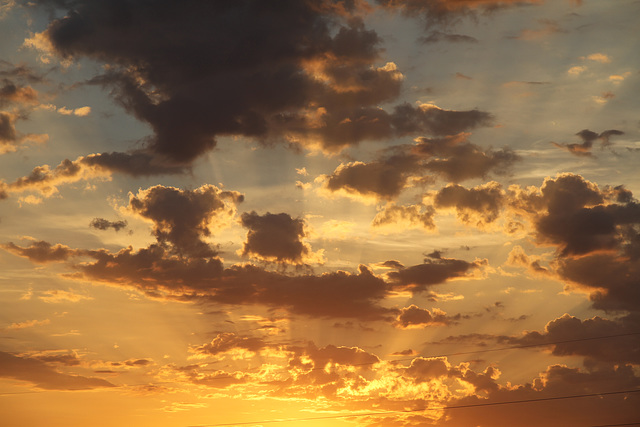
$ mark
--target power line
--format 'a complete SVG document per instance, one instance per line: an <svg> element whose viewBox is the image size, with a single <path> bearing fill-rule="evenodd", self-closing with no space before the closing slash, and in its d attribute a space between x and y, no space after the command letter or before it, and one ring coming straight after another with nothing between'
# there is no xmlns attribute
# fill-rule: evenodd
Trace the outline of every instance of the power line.
<svg viewBox="0 0 640 427"><path fill-rule="evenodd" d="M188 427L228 427L259 424L271 424L287 422L295 422L334 419L358 417L371 416L379 416L397 414L421 412L430 408L423 408L417 409L401 411L384 411L344 415L325 416L302 418L264 420L248 422L211 424L192 426ZM511 401L494 402L473 404L435 407L431 409L447 410L506 405L570 399L614 395L640 392L640 388L639 389L627 390L596 393L582 394L531 399L526 399ZM638 423L622 424L599 426L591 426L594 427L608 427L634 425L638 425Z"/></svg>

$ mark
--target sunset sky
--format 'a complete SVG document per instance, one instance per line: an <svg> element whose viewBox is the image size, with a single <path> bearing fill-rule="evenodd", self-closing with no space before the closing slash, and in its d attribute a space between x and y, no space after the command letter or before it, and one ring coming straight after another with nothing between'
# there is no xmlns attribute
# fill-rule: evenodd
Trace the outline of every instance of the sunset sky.
<svg viewBox="0 0 640 427"><path fill-rule="evenodd" d="M0 417L2 426L95 427L281 426L286 427L545 426L584 427L640 424L640 25L640 0L0 0Z"/></svg>

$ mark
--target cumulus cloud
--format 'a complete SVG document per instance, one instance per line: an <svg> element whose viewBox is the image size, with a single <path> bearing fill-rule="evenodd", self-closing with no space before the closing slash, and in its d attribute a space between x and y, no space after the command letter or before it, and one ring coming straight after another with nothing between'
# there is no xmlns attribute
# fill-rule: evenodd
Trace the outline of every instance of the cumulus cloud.
<svg viewBox="0 0 640 427"><path fill-rule="evenodd" d="M68 10L64 17L52 20L46 30L31 37L26 44L43 51L47 60L53 53L68 62L84 57L108 64L106 72L85 83L105 86L118 102L138 119L149 124L154 132L146 148L180 163L188 163L216 145L216 137L223 135L247 136L266 143L283 140L333 153L364 140L379 140L401 135L422 134L445 135L489 124L491 118L488 113L476 110L450 111L430 105L414 106L402 104L387 110L379 106L393 102L400 94L403 76L394 63L379 64L382 40L375 31L366 28L361 17L371 7L362 1L280 2L277 6L249 0L226 5L205 2L178 8L170 1L161 1L150 5L127 2L117 4L106 1L44 1L40 3Z"/></svg>
<svg viewBox="0 0 640 427"><path fill-rule="evenodd" d="M276 6L260 2L246 1L225 5L205 2L179 8L167 1L153 4L94 2L48 2L52 5L74 10L63 18L53 20L46 31L33 38L40 45L67 59L87 57L110 64L110 71L91 80L110 88L115 98L130 112L153 128L154 136L149 146L155 151L180 161L188 161L215 146L217 135L241 135L263 139L274 133L282 135L299 126L302 134L314 128L314 121L305 115L317 106L327 112L328 132L339 138L345 132L333 126L350 117L352 121L359 116L358 110L392 99L399 93L400 81L395 70L372 66L380 51L380 39L374 31L366 29L356 15L361 10L362 2L323 2L317 3L287 1ZM76 30L89 25L91 32ZM350 135L351 141L358 141L358 135ZM115 20L113 16L128 17Z"/></svg>
<svg viewBox="0 0 640 427"><path fill-rule="evenodd" d="M391 232L398 229L398 227L407 228L419 228L427 230L431 230L435 229L434 217L436 212L432 206L421 204L402 206L395 205L394 203L388 203L377 213L372 222L372 226L379 230L382 229L383 233L387 229Z"/></svg>
<svg viewBox="0 0 640 427"><path fill-rule="evenodd" d="M223 191L212 185L204 185L194 190L185 190L157 185L130 195L128 209L132 212L153 222L153 233L160 244L168 244L171 251L181 255L196 257L211 257L217 253L202 238L210 236L212 227L221 227L228 223L235 215L235 205L243 201L245 197L238 192L228 191Z"/></svg>
<svg viewBox="0 0 640 427"><path fill-rule="evenodd" d="M506 198L506 194L499 183L492 181L485 184L469 189L456 184L449 184L434 194L434 204L436 208L455 208L458 218L464 223L474 225L478 227L483 227L493 222L499 217Z"/></svg>
<svg viewBox="0 0 640 427"><path fill-rule="evenodd" d="M576 174L561 174L554 178L546 178L541 188L511 193L510 208L529 218L534 226L534 236L538 244L557 247L556 272L561 279L588 291L595 307L606 310L624 310L637 311L640 294L638 283L640 267L640 241L637 230L640 225L640 206L630 191L621 186L600 188L595 184Z"/></svg>
<svg viewBox="0 0 640 427"><path fill-rule="evenodd" d="M416 183L425 183L432 182L436 176L454 183L470 179L484 177L490 173L501 175L506 174L511 166L519 159L518 155L508 148L497 150L485 150L467 140L469 134L461 133L456 135L439 138L418 138L416 145L402 145L386 151L379 158L368 163L354 162L340 165L331 175L324 177L325 188L332 192L341 192L390 200L395 198L407 187Z"/></svg>
<svg viewBox="0 0 640 427"><path fill-rule="evenodd" d="M429 310L420 308L413 304L409 306L402 308L393 324L395 326L402 329L423 328L430 326L440 326L454 324L463 317L459 314L450 317L446 312L438 309Z"/></svg>
<svg viewBox="0 0 640 427"><path fill-rule="evenodd" d="M262 216L255 212L243 213L240 219L242 226L248 229L247 238L241 253L244 256L251 256L260 260L298 264L303 263L310 259L313 254L309 245L302 240L307 236L304 219L294 218L285 213L273 214L268 212Z"/></svg>
<svg viewBox="0 0 640 427"><path fill-rule="evenodd" d="M570 356L574 355L583 356L591 360L616 364L640 364L640 341L634 333L638 334L640 319L637 315L627 316L619 320L609 320L596 316L590 319L582 320L568 314L564 315L547 323L543 332L528 332L519 337L510 338L507 342L522 345L533 345L551 343L553 356Z"/></svg>
<svg viewBox="0 0 640 427"><path fill-rule="evenodd" d="M433 285L440 284L452 279L467 277L485 265L487 261L481 260L471 262L455 259L436 256L437 257L425 258L424 263L398 269L398 270L387 274L392 283L397 287L403 289L408 289L414 291L422 291Z"/></svg>
<svg viewBox="0 0 640 427"><path fill-rule="evenodd" d="M255 353L266 347L266 343L261 338L255 337L240 336L234 333L220 333L211 342L200 346L191 347L192 352L202 355L217 355L234 350L240 349L250 352Z"/></svg>

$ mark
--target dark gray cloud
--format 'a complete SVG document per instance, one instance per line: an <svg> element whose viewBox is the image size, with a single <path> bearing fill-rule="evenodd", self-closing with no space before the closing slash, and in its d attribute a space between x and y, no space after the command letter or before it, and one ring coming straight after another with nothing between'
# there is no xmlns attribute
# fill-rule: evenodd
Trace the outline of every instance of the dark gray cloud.
<svg viewBox="0 0 640 427"><path fill-rule="evenodd" d="M582 143L576 143L560 144L553 142L551 143L556 147L564 149L575 155L582 156L591 156L594 142L600 139L602 148L608 147L614 144L610 140L611 136L618 135L624 135L624 132L614 129L603 131L601 134L585 129L575 134L582 140Z"/></svg>
<svg viewBox="0 0 640 427"><path fill-rule="evenodd" d="M430 310L421 308L413 304L409 306L401 309L393 325L401 329L416 328L424 328L430 326L439 326L455 324L463 317L460 313L452 316L448 315L444 311L437 309Z"/></svg>
<svg viewBox="0 0 640 427"><path fill-rule="evenodd" d="M621 186L601 188L579 175L562 173L555 178L547 178L539 189L510 194L510 208L531 220L534 226L534 238L539 245L551 245L557 247L556 273L569 284L569 289L576 286L589 291L594 307L608 311L638 311L640 299L640 239L638 230L640 226L640 205L629 190Z"/></svg>
<svg viewBox="0 0 640 427"><path fill-rule="evenodd" d="M14 124L15 120L15 116L7 112L0 111L0 144L4 145L13 144L17 141L17 132Z"/></svg>
<svg viewBox="0 0 640 427"><path fill-rule="evenodd" d="M534 345L552 343L552 354L556 356L583 356L593 361L617 364L629 364L640 365L640 336L631 334L640 332L640 317L636 314L627 316L619 320L609 320L597 316L589 319L583 320L566 314L547 323L543 332L527 332L521 337L514 337L502 341L520 345Z"/></svg>
<svg viewBox="0 0 640 427"><path fill-rule="evenodd" d="M326 188L332 191L344 190L348 192L390 200L395 198L410 184L420 183L424 184L433 182L436 176L454 183L470 179L482 178L491 173L500 175L508 173L510 168L520 157L508 147L495 151L491 149L484 150L477 145L470 143L467 139L468 134L462 133L456 135L439 138L418 138L416 145L401 145L386 151L377 159L367 163L355 162L340 165L326 180Z"/></svg>
<svg viewBox="0 0 640 427"><path fill-rule="evenodd" d="M388 273L388 277L395 286L402 289L409 289L413 291L422 291L433 285L440 284L452 279L466 277L487 263L484 261L479 261L469 262L462 260L447 258L425 258L424 263L400 269L394 272Z"/></svg>
<svg viewBox="0 0 640 427"><path fill-rule="evenodd" d="M128 222L124 220L114 221L110 221L103 218L95 218L90 222L89 226L96 229L101 230L106 230L110 228L115 229L113 230L118 231L121 229L126 228Z"/></svg>
<svg viewBox="0 0 640 427"><path fill-rule="evenodd" d="M39 74L33 70L29 67L23 64L19 65L15 65L7 61L0 59L0 77L4 79L12 79L24 82L33 83L40 83L45 81L44 76Z"/></svg>
<svg viewBox="0 0 640 427"><path fill-rule="evenodd" d="M437 192L434 197L434 203L436 208L455 208L459 219L466 224L470 224L481 227L493 222L499 217L506 199L506 195L500 184L494 181L469 189L463 187L457 184L449 184Z"/></svg>
<svg viewBox="0 0 640 427"><path fill-rule="evenodd" d="M12 242L2 245L2 248L16 255L30 259L32 262L41 263L58 262L65 261L72 257L80 255L79 251L60 244L53 245L45 241L37 241L26 247L21 247L16 245Z"/></svg>
<svg viewBox="0 0 640 427"><path fill-rule="evenodd" d="M502 8L512 6L520 6L538 3L538 0L376 0L376 2L382 6L391 10L398 10L409 17L418 17L424 20L428 29L434 26L448 26L456 24L461 18L468 17L476 17L478 12L487 13Z"/></svg>
<svg viewBox="0 0 640 427"><path fill-rule="evenodd" d="M240 219L242 226L248 229L247 239L243 246L242 252L243 256L252 256L262 260L279 262L302 263L306 255L310 254L310 247L301 240L306 236L304 219L290 217L287 213L273 214L268 212L262 216L254 212L242 214Z"/></svg>
<svg viewBox="0 0 640 427"><path fill-rule="evenodd" d="M114 97L130 112L153 128L154 134L150 147L156 152L180 161L189 161L214 146L216 135L241 135L265 139L279 128L273 121L296 121L306 128L310 127L305 115L312 104L322 108L332 117L346 118L359 108L389 100L398 95L399 83L395 71L370 68L380 52L380 38L356 19L357 2L314 2L287 0L276 3L249 0L230 2L188 2L177 7L171 1L161 1L150 4L131 1L114 2L104 1L41 1L68 10L65 17L51 22L45 33L59 55L68 58L87 57L111 64L111 71L91 81L110 88ZM345 110L337 111L340 105L352 105Z"/></svg>
<svg viewBox="0 0 640 427"><path fill-rule="evenodd" d="M33 105L38 103L38 94L34 89L29 86L22 86L14 84L11 80L4 78L6 79L2 79L2 84L0 87L0 107L10 104L29 105Z"/></svg>
<svg viewBox="0 0 640 427"><path fill-rule="evenodd" d="M433 31L427 36L422 37L418 40L424 44L437 43L443 41L455 43L478 43L478 40L475 38L467 35L459 34L448 33L437 31Z"/></svg>
<svg viewBox="0 0 640 427"><path fill-rule="evenodd" d="M291 313L323 318L352 318L364 320L376 320L393 321L398 315L398 309L384 307L379 303L393 290L402 289L420 292L430 286L444 283L451 279L467 277L475 270L482 268L484 261L468 262L449 258L429 259L423 264L403 268L397 263L386 264L399 270L388 274L390 281L377 276L366 266L360 266L357 273L338 271L316 275L312 274L290 275L265 269L254 265L235 265L225 269L220 258L195 256L191 257L178 255L162 245L154 244L137 251L130 247L112 253L104 249L96 250L71 249L66 246L37 242L28 247L20 247L12 243L2 246L8 251L36 262L42 263L66 260L75 271L67 277L136 288L151 298L220 303L234 305L260 305L272 308L286 309ZM77 258L83 258L84 262L71 262Z"/></svg>
<svg viewBox="0 0 640 427"><path fill-rule="evenodd" d="M50 390L86 390L105 387L114 387L113 384L103 379L92 377L87 377L60 373L40 360L33 358L18 356L4 352L0 352L0 377L8 378L30 382L40 388Z"/></svg>
<svg viewBox="0 0 640 427"><path fill-rule="evenodd" d="M375 31L367 29L360 17L367 7L360 1L323 0L318 2L287 0L274 3L251 0L231 2L189 2L176 7L174 3L166 0L150 4L132 1L40 0L43 4L67 10L65 17L52 20L44 34L58 54L66 59L86 57L109 64L109 71L86 82L107 87L116 101L138 119L149 124L154 131L147 147L155 153L184 165L214 147L219 135L242 135L267 143L286 141L335 152L364 140L377 140L411 134L446 135L489 124L492 116L479 110L451 111L434 107L398 105L390 113L379 106L395 101L400 93L403 77L393 63L378 65L382 41Z"/></svg>
<svg viewBox="0 0 640 427"><path fill-rule="evenodd" d="M94 167L108 171L124 173L135 177L142 176L176 174L186 174L190 169L186 165L173 162L165 157L159 156L147 151L141 150L128 152L107 152L96 154L91 154L81 158L81 162L87 166Z"/></svg>
<svg viewBox="0 0 640 427"><path fill-rule="evenodd" d="M494 118L491 114L477 109L465 111L446 110L431 104L422 104L417 107L405 103L395 107L394 112L391 118L395 130L398 135L405 135L416 134L441 136L454 135L482 126L490 126L493 122Z"/></svg>
<svg viewBox="0 0 640 427"><path fill-rule="evenodd" d="M136 195L131 195L129 202L129 209L142 217L153 221L153 233L160 244L168 244L171 251L177 254L194 257L211 257L217 253L202 238L211 235L211 227L216 220L227 221L235 212L235 204L242 202L244 198L240 193L229 191L223 191L212 185L206 185L194 190L182 190L175 188L158 185L141 191Z"/></svg>

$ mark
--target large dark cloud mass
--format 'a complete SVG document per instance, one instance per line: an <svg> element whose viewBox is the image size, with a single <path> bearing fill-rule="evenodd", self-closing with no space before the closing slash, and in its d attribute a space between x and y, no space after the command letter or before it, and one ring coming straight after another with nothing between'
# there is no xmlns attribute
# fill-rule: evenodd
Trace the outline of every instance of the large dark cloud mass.
<svg viewBox="0 0 640 427"><path fill-rule="evenodd" d="M86 57L108 64L107 72L88 81L108 87L115 99L131 113L152 127L154 134L147 146L154 152L178 162L188 162L215 146L218 135L242 135L263 141L284 140L334 151L366 139L381 139L416 133L446 135L489 123L490 114L477 110L453 111L400 104L390 113L379 107L399 97L403 77L394 64L378 64L382 41L375 31L365 28L361 16L368 7L364 2L331 0L286 0L275 2L253 0L208 2L191 0L183 2L178 7L171 1L142 2L128 0L124 1L40 0L45 4L66 10L66 16L51 22L44 35L59 55L66 59Z"/></svg>

